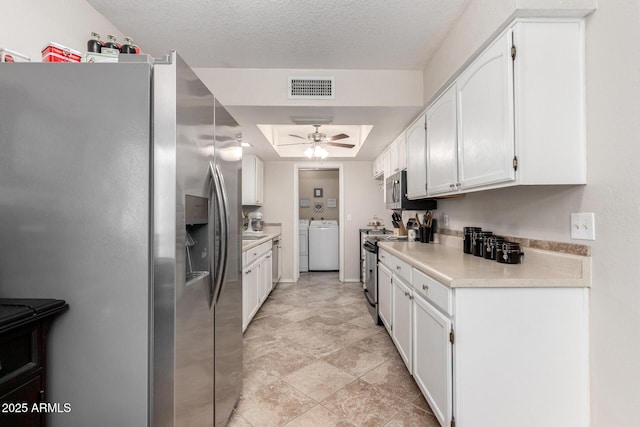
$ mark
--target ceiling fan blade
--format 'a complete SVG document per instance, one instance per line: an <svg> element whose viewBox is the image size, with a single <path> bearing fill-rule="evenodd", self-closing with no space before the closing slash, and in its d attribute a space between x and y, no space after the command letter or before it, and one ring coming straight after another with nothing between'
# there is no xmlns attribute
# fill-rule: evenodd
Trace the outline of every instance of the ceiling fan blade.
<svg viewBox="0 0 640 427"><path fill-rule="evenodd" d="M306 145L312 143L309 141L305 142L299 142L283 144L277 144L277 147L289 146L300 145Z"/></svg>
<svg viewBox="0 0 640 427"><path fill-rule="evenodd" d="M287 136L289 136L302 139L306 141L308 141L308 138L297 135L290 134Z"/></svg>
<svg viewBox="0 0 640 427"><path fill-rule="evenodd" d="M345 148L352 148L356 146L353 144L340 143L332 142L326 142L325 145L340 147Z"/></svg>
<svg viewBox="0 0 640 427"><path fill-rule="evenodd" d="M327 141L335 141L348 138L350 136L343 133L341 133L328 138L327 137Z"/></svg>

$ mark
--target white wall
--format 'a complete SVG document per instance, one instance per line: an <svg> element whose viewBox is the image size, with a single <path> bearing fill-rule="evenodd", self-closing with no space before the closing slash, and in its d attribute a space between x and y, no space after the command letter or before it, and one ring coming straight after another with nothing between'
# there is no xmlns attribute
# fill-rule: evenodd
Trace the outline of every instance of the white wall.
<svg viewBox="0 0 640 427"><path fill-rule="evenodd" d="M345 253L345 264L344 275L345 281L359 281L359 229L365 227L369 220L376 214L380 217L386 217L382 193L378 186L378 181L373 180L371 162L353 161L344 161L343 165L344 187L344 200L345 218L351 217L351 221L347 220L341 225L344 229ZM278 161L274 162L265 162L265 189L263 209L265 222L282 222L283 264L283 281L290 281L294 278L293 263L293 241L297 228L293 217L294 207L293 203L294 185L294 164L300 161Z"/></svg>
<svg viewBox="0 0 640 427"><path fill-rule="evenodd" d="M640 304L638 245L640 238L640 192L636 187L640 177L640 167L637 159L640 155L640 31L640 0L600 1L596 11L586 19L586 73L588 184L584 186L514 188L471 194L459 199L439 201L438 216L447 213L450 217L450 228L459 230L466 225L475 225L504 234L559 241L592 244L593 285L591 290L590 353L592 426L599 427L636 425L640 419ZM455 72L468 55L474 52L502 21L510 16L519 3L534 7L549 1L476 0L467 9L462 19L443 43L443 48L425 69L425 100L430 99ZM568 215L572 212L596 212L596 242L571 241ZM560 6L578 2L557 2Z"/></svg>
<svg viewBox="0 0 640 427"><path fill-rule="evenodd" d="M99 33L104 41L108 33L115 35L119 41L123 40L123 34L84 0L19 0L19 1L2 1L2 25L0 25L0 47L16 51L29 56L33 62L41 62L41 49L51 41L55 42L84 53L92 31Z"/></svg>

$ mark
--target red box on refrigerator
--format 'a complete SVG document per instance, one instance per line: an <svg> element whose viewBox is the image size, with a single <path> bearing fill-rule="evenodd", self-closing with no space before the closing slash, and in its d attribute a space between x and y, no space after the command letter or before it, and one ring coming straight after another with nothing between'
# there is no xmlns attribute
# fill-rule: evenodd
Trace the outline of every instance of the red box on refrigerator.
<svg viewBox="0 0 640 427"><path fill-rule="evenodd" d="M30 58L27 56L17 52L8 49L0 48L0 62L30 62Z"/></svg>
<svg viewBox="0 0 640 427"><path fill-rule="evenodd" d="M81 54L80 52L62 45L52 42L51 42L42 49L42 62L74 62L78 63L81 62Z"/></svg>

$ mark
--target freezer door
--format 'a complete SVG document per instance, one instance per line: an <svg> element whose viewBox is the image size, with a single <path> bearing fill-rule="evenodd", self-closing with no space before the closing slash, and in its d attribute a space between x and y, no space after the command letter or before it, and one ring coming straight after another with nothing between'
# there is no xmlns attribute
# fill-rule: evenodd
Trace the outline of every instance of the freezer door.
<svg viewBox="0 0 640 427"><path fill-rule="evenodd" d="M216 220L211 204L214 195L209 165L213 162L214 110L214 97L181 58L173 52L166 65L156 63L154 67L154 144L153 148L154 170L154 243L153 247L154 269L153 364L153 426L178 426L187 425L212 426L214 409L214 308L212 304L212 261L219 255L208 236ZM203 209L204 219L199 219L196 224L186 224L185 199L208 200L209 206ZM187 281L186 272L197 263L202 274L195 279ZM187 263L187 252L191 258Z"/></svg>

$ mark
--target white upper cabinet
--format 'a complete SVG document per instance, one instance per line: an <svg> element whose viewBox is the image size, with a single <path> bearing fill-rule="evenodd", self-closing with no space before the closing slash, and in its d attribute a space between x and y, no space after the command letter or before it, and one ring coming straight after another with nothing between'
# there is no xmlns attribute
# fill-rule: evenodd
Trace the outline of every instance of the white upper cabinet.
<svg viewBox="0 0 640 427"><path fill-rule="evenodd" d="M426 153L426 115L422 114L406 131L406 152L410 154L407 157L407 195L408 199L423 198L427 196L426 189L427 180Z"/></svg>
<svg viewBox="0 0 640 427"><path fill-rule="evenodd" d="M458 151L456 111L456 88L454 84L437 99L426 111L427 131L427 180L428 184L427 195L436 195L457 190L458 178Z"/></svg>
<svg viewBox="0 0 640 427"><path fill-rule="evenodd" d="M512 40L511 31L506 31L470 64L456 81L457 95L458 127L458 170L460 189L464 190L480 186L515 180L515 173L513 165L514 155L513 82L513 66L511 54Z"/></svg>
<svg viewBox="0 0 640 427"><path fill-rule="evenodd" d="M263 192L264 170L263 161L258 157L254 155L244 154L242 160L242 205L247 205L262 206L264 190Z"/></svg>
<svg viewBox="0 0 640 427"><path fill-rule="evenodd" d="M390 147L387 147L383 154L383 165L384 177L385 179L391 175L391 152Z"/></svg>
<svg viewBox="0 0 640 427"><path fill-rule="evenodd" d="M384 172L384 158L383 153L380 153L373 161L372 166L373 172L373 176L374 178L378 178L382 176Z"/></svg>
<svg viewBox="0 0 640 427"><path fill-rule="evenodd" d="M393 174L399 171L398 162L398 151L397 140L394 140L391 144L388 149L389 155L389 164L390 162L389 173Z"/></svg>
<svg viewBox="0 0 640 427"><path fill-rule="evenodd" d="M399 136L395 141L397 153L397 167L398 171L406 170L407 166L407 162L406 139L406 132L402 132Z"/></svg>
<svg viewBox="0 0 640 427"><path fill-rule="evenodd" d="M512 28L516 55L514 62L514 88L516 152L518 162L517 175L518 183L543 185L554 184L586 184L585 94L584 47L584 21L579 19L550 20L530 19L516 22Z"/></svg>
<svg viewBox="0 0 640 427"><path fill-rule="evenodd" d="M453 85L431 104L427 110L427 179L429 196L445 195L517 185L586 184L586 145L584 133L584 38L583 21L579 19L519 19L492 42L459 76Z"/></svg>

